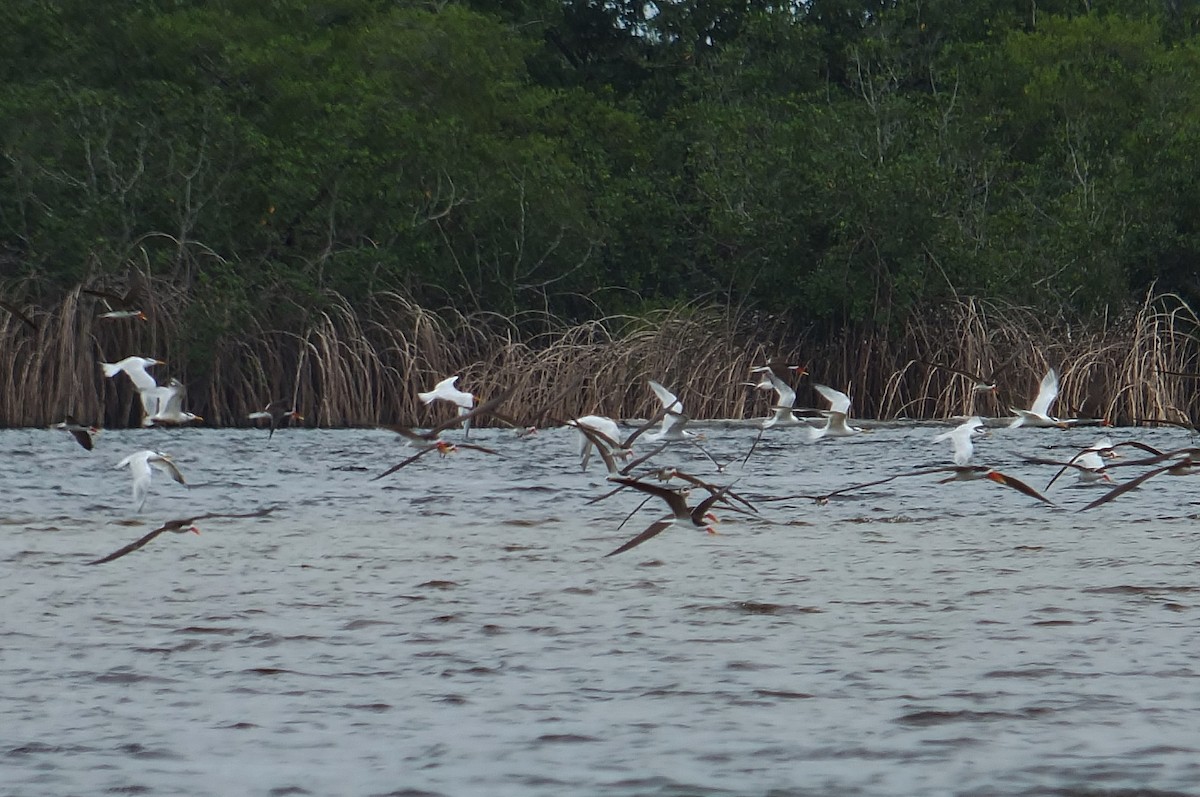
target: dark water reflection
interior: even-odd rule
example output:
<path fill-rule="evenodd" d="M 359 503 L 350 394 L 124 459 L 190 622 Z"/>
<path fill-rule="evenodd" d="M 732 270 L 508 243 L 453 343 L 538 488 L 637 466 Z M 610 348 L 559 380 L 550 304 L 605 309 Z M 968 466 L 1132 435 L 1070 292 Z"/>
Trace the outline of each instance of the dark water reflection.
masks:
<path fill-rule="evenodd" d="M 677 528 L 618 558 L 602 556 L 662 513 L 654 504 L 616 530 L 638 499 L 624 493 L 589 507 L 584 501 L 608 489 L 598 470 L 578 472 L 574 434 L 561 430 L 518 441 L 510 432 L 483 431 L 477 439 L 510 452 L 503 462 L 466 451 L 442 462 L 433 456 L 380 482 L 368 480 L 407 453 L 386 432 L 290 430 L 280 434 L 195 430 L 106 432 L 90 455 L 59 431 L 0 432 L 0 585 L 5 621 L 0 637 L 0 780 L 8 793 L 581 795 L 1112 794 L 1134 789 L 1193 795 L 1200 780 L 1200 697 L 1195 478 L 1163 478 L 1086 515 L 1051 509 L 989 482 L 936 485 L 928 478 L 900 480 L 821 507 L 805 500 L 763 505 L 772 524 L 723 511 L 718 537 Z M 852 439 L 801 446 L 784 429 L 766 439 L 748 468 L 724 476 L 746 497 L 824 491 L 896 469 L 948 461 L 930 426 L 889 425 Z M 1041 488 L 1054 470 L 1020 463 L 1019 455 L 1057 456 L 1097 438 L 1095 430 L 998 430 L 977 445 L 977 460 L 1006 467 Z M 189 490 L 157 477 L 142 515 L 130 514 L 128 473 L 111 469 L 124 454 L 146 447 L 172 452 L 193 485 Z M 202 535 L 165 535 L 141 551 L 102 567 L 83 566 L 171 518 L 207 511 L 247 511 L 275 503 L 285 507 L 272 518 L 205 521 Z M 752 430 L 715 425 L 706 441 L 718 459 L 733 459 L 750 445 Z M 1080 507 L 1099 492 L 1057 485 L 1049 494 L 1064 507 Z M 1167 447 L 1188 442 L 1180 431 L 1156 429 L 1136 436 Z M 710 475 L 705 459 L 683 448 L 665 460 Z"/>

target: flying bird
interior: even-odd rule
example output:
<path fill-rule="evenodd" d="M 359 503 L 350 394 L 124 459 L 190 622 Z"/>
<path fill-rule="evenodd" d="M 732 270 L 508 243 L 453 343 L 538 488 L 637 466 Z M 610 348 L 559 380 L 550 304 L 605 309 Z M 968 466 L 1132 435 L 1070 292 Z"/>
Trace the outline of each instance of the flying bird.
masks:
<path fill-rule="evenodd" d="M 128 290 L 123 294 L 118 294 L 108 291 L 93 289 L 82 289 L 82 293 L 101 299 L 108 311 L 99 315 L 100 318 L 114 320 L 129 319 L 134 318 L 144 321 L 148 320 L 143 308 L 145 301 L 145 278 L 135 269 L 132 273 Z"/>
<path fill-rule="evenodd" d="M 287 421 L 303 421 L 304 417 L 294 407 L 290 410 L 284 410 L 288 403 L 284 401 L 271 401 L 261 410 L 249 414 L 247 418 L 251 420 L 269 420 L 269 440 L 273 435 L 274 431 Z"/>
<path fill-rule="evenodd" d="M 246 518 L 261 517 L 276 511 L 276 506 L 247 513 L 210 513 L 169 521 L 135 541 L 102 558 L 86 563 L 90 565 L 95 565 L 107 563 L 140 549 L 160 535 L 167 532 L 200 534 L 200 528 L 194 524 L 198 521 L 213 518 Z"/>
<path fill-rule="evenodd" d="M 140 512 L 147 498 L 152 479 L 153 469 L 165 472 L 175 481 L 186 486 L 186 482 L 183 475 L 169 455 L 164 453 L 150 450 L 142 450 L 129 455 L 122 459 L 114 468 L 129 467 L 132 477 L 132 495 L 135 512 Z"/>
<path fill-rule="evenodd" d="M 693 508 L 687 506 L 686 497 L 683 492 L 650 484 L 634 479 L 622 477 L 614 480 L 624 485 L 662 499 L 666 502 L 672 513 L 654 522 L 645 530 L 605 556 L 613 556 L 627 551 L 651 539 L 677 523 L 711 533 L 715 533 L 713 526 L 717 521 L 716 515 L 709 510 L 718 501 L 728 488 L 713 489 L 710 485 L 710 494 L 706 499 Z"/>
<path fill-rule="evenodd" d="M 159 425 L 180 425 L 196 421 L 203 421 L 202 417 L 182 409 L 182 404 L 186 394 L 186 388 L 178 379 L 172 378 L 167 385 L 139 391 L 145 413 L 142 423 L 144 427 Z"/>
<path fill-rule="evenodd" d="M 1069 423 L 1049 415 L 1050 408 L 1058 397 L 1059 391 L 1059 379 L 1055 368 L 1050 368 L 1041 381 L 1038 393 L 1028 410 L 1010 407 L 1010 411 L 1016 416 L 1010 424 L 1009 428 L 1017 428 L 1023 426 L 1068 428 Z"/>
<path fill-rule="evenodd" d="M 1191 455 L 1186 455 L 1181 459 L 1146 472 L 1133 479 L 1117 486 L 1105 494 L 1078 510 L 1080 512 L 1086 511 L 1113 500 L 1123 494 L 1139 487 L 1148 480 L 1158 475 L 1165 474 L 1175 476 L 1183 476 L 1192 475 L 1200 471 L 1200 462 L 1196 461 Z"/>
<path fill-rule="evenodd" d="M 51 428 L 62 429 L 70 433 L 79 444 L 86 450 L 91 451 L 94 447 L 94 437 L 102 431 L 98 426 L 81 424 L 71 415 L 67 415 L 64 420 Z"/>
<path fill-rule="evenodd" d="M 834 437 L 850 436 L 862 432 L 860 428 L 848 426 L 848 417 L 852 401 L 848 395 L 828 386 L 821 384 L 813 384 L 814 389 L 832 406 L 825 412 L 826 422 L 823 427 L 806 429 L 806 437 L 804 442 L 812 443 L 827 436 Z"/>
<path fill-rule="evenodd" d="M 154 377 L 149 374 L 146 369 L 153 366 L 166 364 L 160 360 L 139 356 L 129 356 L 115 363 L 100 362 L 105 377 L 112 378 L 123 372 L 127 375 L 134 386 L 139 392 L 156 389 L 158 385 Z"/>
<path fill-rule="evenodd" d="M 31 318 L 16 304 L 0 298 L 0 309 L 4 309 L 8 312 L 15 318 L 27 326 L 35 333 L 39 332 L 39 325 Z"/>
<path fill-rule="evenodd" d="M 953 448 L 953 460 L 956 465 L 963 466 L 967 465 L 973 453 L 973 436 L 978 433 L 983 424 L 982 419 L 978 416 L 972 416 L 960 425 L 949 431 L 939 434 L 933 438 L 933 442 L 940 442 L 944 440 L 950 440 Z"/>

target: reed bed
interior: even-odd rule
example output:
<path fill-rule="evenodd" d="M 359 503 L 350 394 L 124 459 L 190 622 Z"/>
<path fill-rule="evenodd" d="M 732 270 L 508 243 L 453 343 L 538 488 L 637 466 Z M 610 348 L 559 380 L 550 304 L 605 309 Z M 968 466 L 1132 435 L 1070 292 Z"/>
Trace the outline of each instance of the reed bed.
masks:
<path fill-rule="evenodd" d="M 0 425 L 45 426 L 69 415 L 108 426 L 137 425 L 141 414 L 137 395 L 124 377 L 105 379 L 97 363 L 139 354 L 167 361 L 154 372 L 161 382 L 174 375 L 190 387 L 188 407 L 216 426 L 247 425 L 246 415 L 273 400 L 293 403 L 312 425 L 327 427 L 432 423 L 452 410 L 423 405 L 416 394 L 448 375 L 460 374 L 460 386 L 484 398 L 509 390 L 505 413 L 523 424 L 546 424 L 588 412 L 628 418 L 651 416 L 659 407 L 645 383 L 652 378 L 677 392 L 693 418 L 766 417 L 775 398 L 771 392 L 753 389 L 750 370 L 775 355 L 807 364 L 811 376 L 799 388 L 798 406 L 822 407 L 810 385 L 815 380 L 849 392 L 859 418 L 945 418 L 967 414 L 1008 415 L 1008 405 L 1027 406 L 1048 366 L 1058 367 L 1062 382 L 1057 414 L 1106 418 L 1118 424 L 1153 419 L 1190 423 L 1198 417 L 1197 380 L 1184 375 L 1200 368 L 1200 318 L 1178 295 L 1151 295 L 1124 315 L 1090 326 L 1043 318 L 1031 310 L 966 297 L 913 320 L 900 330 L 857 329 L 823 341 L 774 319 L 715 305 L 684 305 L 639 317 L 615 316 L 570 325 L 541 313 L 516 318 L 423 308 L 397 292 L 381 292 L 359 307 L 334 294 L 326 295 L 298 329 L 275 329 L 253 320 L 242 332 L 222 334 L 199 353 L 185 321 L 201 310 L 184 291 L 151 281 L 147 322 L 101 320 L 94 300 L 74 289 L 52 307 L 25 307 L 38 326 L 35 331 L 13 314 L 0 313 Z M 951 368 L 986 376 L 1002 365 L 1000 397 L 974 393 L 974 382 Z"/>

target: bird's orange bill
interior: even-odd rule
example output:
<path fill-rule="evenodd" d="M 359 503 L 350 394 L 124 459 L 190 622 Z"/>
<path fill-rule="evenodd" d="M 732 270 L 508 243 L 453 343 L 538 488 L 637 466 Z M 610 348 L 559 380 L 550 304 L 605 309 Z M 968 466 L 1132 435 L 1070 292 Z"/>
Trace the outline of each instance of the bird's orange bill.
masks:
<path fill-rule="evenodd" d="M 616 480 L 625 485 L 663 499 L 672 510 L 672 517 L 661 519 L 652 524 L 643 532 L 606 555 L 606 558 L 625 552 L 656 536 L 678 521 L 688 520 L 695 528 L 708 528 L 705 522 L 710 516 L 710 509 L 729 488 L 724 487 L 710 493 L 708 497 L 694 508 L 689 509 L 683 494 L 672 489 L 650 484 L 635 479 L 621 478 Z"/>
<path fill-rule="evenodd" d="M 208 513 L 191 517 L 169 521 L 135 541 L 100 559 L 88 562 L 88 566 L 107 563 L 140 549 L 160 535 L 167 532 L 183 533 L 189 531 L 198 531 L 191 528 L 196 521 L 214 518 L 246 518 L 261 517 L 276 511 L 277 507 L 271 507 L 248 513 Z"/>
<path fill-rule="evenodd" d="M 443 444 L 434 443 L 422 449 L 415 454 L 398 463 L 372 479 L 372 481 L 384 478 L 414 462 L 432 451 L 440 451 L 444 454 L 460 449 L 470 449 L 498 456 L 505 457 L 501 453 L 489 448 L 473 444 L 461 443 Z"/>

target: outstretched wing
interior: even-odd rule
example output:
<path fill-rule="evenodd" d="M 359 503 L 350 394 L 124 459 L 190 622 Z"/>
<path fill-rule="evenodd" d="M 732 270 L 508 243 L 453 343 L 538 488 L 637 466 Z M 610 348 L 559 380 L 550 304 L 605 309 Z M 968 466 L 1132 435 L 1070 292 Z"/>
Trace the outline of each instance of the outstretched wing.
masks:
<path fill-rule="evenodd" d="M 606 558 L 625 552 L 660 534 L 675 523 L 675 517 L 660 520 L 653 523 L 645 530 L 630 540 L 611 552 L 606 554 Z"/>

